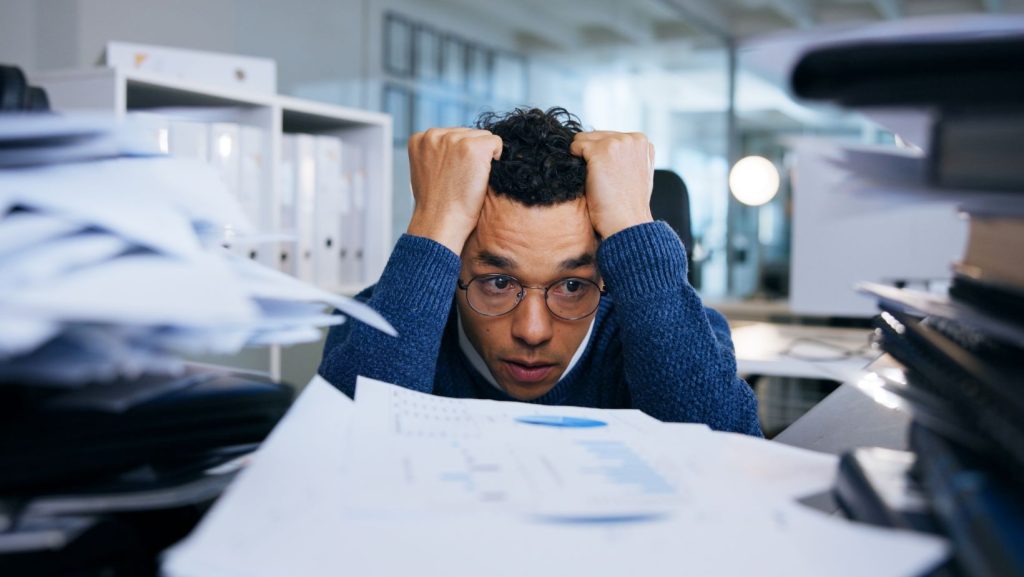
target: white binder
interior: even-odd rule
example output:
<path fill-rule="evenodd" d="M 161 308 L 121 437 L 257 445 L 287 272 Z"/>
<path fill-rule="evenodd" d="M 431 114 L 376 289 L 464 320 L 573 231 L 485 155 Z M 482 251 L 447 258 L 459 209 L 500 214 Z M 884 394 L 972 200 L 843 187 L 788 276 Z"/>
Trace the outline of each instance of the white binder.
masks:
<path fill-rule="evenodd" d="M 210 164 L 217 169 L 229 191 L 237 198 L 239 194 L 240 168 L 239 139 L 239 125 L 232 123 L 212 123 L 209 130 Z M 235 254 L 244 255 L 244 251 L 234 236 L 234 231 L 229 223 L 229 230 L 227 230 L 224 245 Z"/>
<path fill-rule="evenodd" d="M 339 137 L 320 135 L 316 137 L 316 201 L 314 263 L 315 268 L 314 279 L 317 286 L 327 290 L 337 290 L 341 283 L 341 238 L 343 194 L 342 177 L 342 158 L 343 146 Z"/>
<path fill-rule="evenodd" d="M 239 130 L 239 154 L 240 171 L 238 195 L 243 209 L 259 233 L 268 233 L 271 229 L 269 212 L 263 209 L 272 205 L 273 190 L 269 185 L 269 137 L 263 129 L 250 126 L 241 126 Z M 276 247 L 267 242 L 248 242 L 245 247 L 245 253 L 250 258 L 272 267 L 276 266 Z"/>
<path fill-rule="evenodd" d="M 296 134 L 294 153 L 296 194 L 295 198 L 296 210 L 295 230 L 297 239 L 295 265 L 296 277 L 311 283 L 315 282 L 314 273 L 315 220 L 317 191 L 316 180 L 316 142 L 312 135 Z"/>
<path fill-rule="evenodd" d="M 145 111 L 130 111 L 126 114 L 130 121 L 143 137 L 147 141 L 153 143 L 162 152 L 166 154 L 170 151 L 170 119 L 164 115 Z"/>
<path fill-rule="evenodd" d="M 210 158 L 209 153 L 209 126 L 201 122 L 179 119 L 172 119 L 169 128 L 169 153 L 175 157 L 199 160 L 203 162 L 209 162 Z"/>
<path fill-rule="evenodd" d="M 345 153 L 345 169 L 350 209 L 346 215 L 344 235 L 344 242 L 349 257 L 343 261 L 343 274 L 344 282 L 349 285 L 362 285 L 366 283 L 364 262 L 365 244 L 366 195 L 365 152 L 361 146 L 346 142 Z"/>
<path fill-rule="evenodd" d="M 279 232 L 292 237 L 294 240 L 283 240 L 277 244 L 277 268 L 282 272 L 293 275 L 297 274 L 296 261 L 298 241 L 297 236 L 297 205 L 296 201 L 297 185 L 296 137 L 292 134 L 283 134 L 281 142 L 281 155 L 278 167 L 278 201 L 277 205 Z"/>

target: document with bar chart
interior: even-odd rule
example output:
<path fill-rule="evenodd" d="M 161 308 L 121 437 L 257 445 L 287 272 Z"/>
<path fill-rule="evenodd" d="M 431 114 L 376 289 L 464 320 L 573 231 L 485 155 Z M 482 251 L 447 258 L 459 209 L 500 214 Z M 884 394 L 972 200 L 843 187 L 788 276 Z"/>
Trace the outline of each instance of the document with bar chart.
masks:
<path fill-rule="evenodd" d="M 360 409 L 353 422 L 350 459 L 363 465 L 352 471 L 353 502 L 375 510 L 477 510 L 481 506 L 490 511 L 534 515 L 572 520 L 632 518 L 658 515 L 685 502 L 689 491 L 671 463 L 658 462 L 657 452 L 649 449 L 650 433 L 662 424 L 637 410 L 601 410 L 573 407 L 551 407 L 520 403 L 442 398 L 367 379 L 359 379 L 356 402 Z M 704 426 L 694 426 L 696 430 L 708 432 Z"/>

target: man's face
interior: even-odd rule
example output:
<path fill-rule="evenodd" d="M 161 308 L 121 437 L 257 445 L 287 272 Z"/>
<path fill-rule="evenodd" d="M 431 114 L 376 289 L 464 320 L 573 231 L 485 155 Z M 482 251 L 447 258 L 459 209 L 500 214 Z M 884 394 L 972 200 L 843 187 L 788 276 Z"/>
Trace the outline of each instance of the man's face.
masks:
<path fill-rule="evenodd" d="M 596 262 L 598 243 L 583 198 L 547 207 L 528 207 L 488 191 L 476 229 L 467 240 L 462 253 L 461 283 L 465 283 L 482 274 L 499 273 L 516 277 L 523 285 L 545 287 L 565 277 L 585 278 L 600 283 Z M 555 386 L 588 331 L 593 315 L 574 321 L 563 320 L 551 314 L 545 303 L 543 290 L 527 289 L 523 301 L 510 313 L 495 317 L 483 316 L 469 307 L 465 291 L 457 290 L 457 303 L 466 334 L 487 365 L 499 385 L 512 397 L 522 400 L 531 400 L 542 396 Z"/>

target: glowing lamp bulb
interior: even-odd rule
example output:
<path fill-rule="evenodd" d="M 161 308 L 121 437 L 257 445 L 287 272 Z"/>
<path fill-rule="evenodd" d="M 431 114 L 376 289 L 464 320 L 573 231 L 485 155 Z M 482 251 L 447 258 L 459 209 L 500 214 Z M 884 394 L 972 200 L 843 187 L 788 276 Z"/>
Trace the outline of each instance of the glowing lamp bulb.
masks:
<path fill-rule="evenodd" d="M 739 160 L 732 168 L 729 175 L 729 187 L 734 197 L 740 202 L 749 206 L 759 206 L 765 204 L 774 198 L 779 189 L 780 177 L 778 172 L 773 163 L 764 157 L 756 156 L 748 156 Z"/>

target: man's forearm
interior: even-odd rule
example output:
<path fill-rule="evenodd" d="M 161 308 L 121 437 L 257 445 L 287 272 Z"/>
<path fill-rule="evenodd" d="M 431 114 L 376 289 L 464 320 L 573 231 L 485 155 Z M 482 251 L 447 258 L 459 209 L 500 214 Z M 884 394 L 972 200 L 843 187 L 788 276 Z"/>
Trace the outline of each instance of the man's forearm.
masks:
<path fill-rule="evenodd" d="M 629 228 L 603 242 L 599 254 L 601 270 L 613 298 L 622 336 L 625 375 L 635 407 L 662 420 L 706 423 L 716 429 L 758 434 L 756 401 L 750 388 L 736 376 L 735 359 L 727 333 L 719 338 L 713 325 L 725 322 L 718 316 L 710 318 L 696 292 L 687 282 L 685 252 L 677 236 L 663 223 L 652 223 Z"/>
<path fill-rule="evenodd" d="M 398 242 L 385 270 L 367 302 L 390 321 L 400 335 L 396 339 L 358 323 L 349 322 L 334 328 L 328 338 L 319 372 L 323 377 L 350 396 L 354 394 L 356 376 L 361 375 L 393 383 L 422 392 L 432 392 L 437 357 L 441 339 L 450 310 L 460 266 L 459 258 L 438 242 L 405 234 Z"/>

